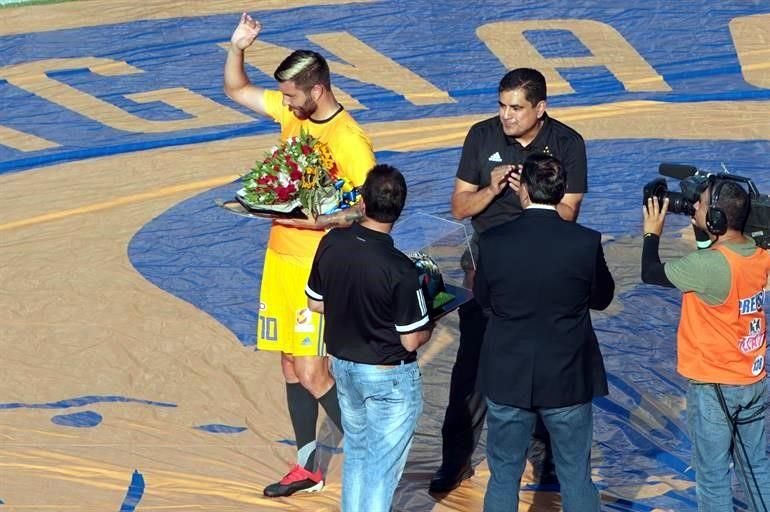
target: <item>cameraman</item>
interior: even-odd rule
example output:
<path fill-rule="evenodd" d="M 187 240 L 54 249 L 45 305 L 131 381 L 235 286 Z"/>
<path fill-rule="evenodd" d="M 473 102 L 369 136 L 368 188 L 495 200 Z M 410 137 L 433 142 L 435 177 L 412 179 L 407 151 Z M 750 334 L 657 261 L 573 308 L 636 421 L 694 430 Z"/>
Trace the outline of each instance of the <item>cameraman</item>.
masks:
<path fill-rule="evenodd" d="M 765 295 L 764 289 L 770 270 L 770 255 L 741 233 L 750 208 L 749 195 L 734 181 L 712 178 L 694 206 L 693 226 L 708 233 L 712 243 L 709 249 L 700 250 L 678 260 L 664 264 L 659 261 L 658 246 L 669 202 L 666 197 L 661 205 L 657 197 L 649 197 L 643 207 L 644 235 L 642 258 L 642 279 L 645 283 L 677 288 L 683 292 L 682 310 L 677 337 L 677 371 L 688 379 L 687 418 L 693 448 L 692 463 L 696 473 L 696 492 L 699 511 L 733 511 L 731 491 L 730 462 L 734 464 L 752 510 L 767 512 L 770 507 L 770 469 L 766 452 L 765 407 L 766 398 L 765 365 L 766 318 L 762 307 Z"/>

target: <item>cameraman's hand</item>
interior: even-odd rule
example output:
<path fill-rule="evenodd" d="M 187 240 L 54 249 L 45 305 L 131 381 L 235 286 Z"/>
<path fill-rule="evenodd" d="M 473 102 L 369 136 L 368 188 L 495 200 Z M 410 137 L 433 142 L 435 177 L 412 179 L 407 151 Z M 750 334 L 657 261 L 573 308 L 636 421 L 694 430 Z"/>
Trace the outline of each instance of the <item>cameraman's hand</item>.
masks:
<path fill-rule="evenodd" d="M 664 198 L 662 206 L 660 205 L 657 197 L 654 196 L 647 199 L 647 205 L 643 205 L 643 234 L 651 233 L 660 236 L 663 230 L 664 223 L 669 203 L 669 197 Z"/>

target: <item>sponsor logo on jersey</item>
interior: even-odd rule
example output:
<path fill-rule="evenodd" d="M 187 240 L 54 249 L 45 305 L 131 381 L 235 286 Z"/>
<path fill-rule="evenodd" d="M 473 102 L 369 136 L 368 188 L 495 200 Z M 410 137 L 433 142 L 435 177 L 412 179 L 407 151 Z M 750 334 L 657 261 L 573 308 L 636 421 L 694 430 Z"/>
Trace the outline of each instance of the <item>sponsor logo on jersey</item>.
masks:
<path fill-rule="evenodd" d="M 755 351 L 763 346 L 765 342 L 766 331 L 751 334 L 741 339 L 739 343 L 739 348 L 743 354 L 747 354 Z"/>
<path fill-rule="evenodd" d="M 763 311 L 763 305 L 765 294 L 764 290 L 762 290 L 754 296 L 747 298 L 739 299 L 739 314 L 742 315 L 751 314 Z"/>
<path fill-rule="evenodd" d="M 312 315 L 311 311 L 307 308 L 303 308 L 296 311 L 295 330 L 297 332 L 306 332 L 304 333 L 314 332 L 315 330 L 312 320 Z M 303 346 L 306 342 L 303 340 Z"/>

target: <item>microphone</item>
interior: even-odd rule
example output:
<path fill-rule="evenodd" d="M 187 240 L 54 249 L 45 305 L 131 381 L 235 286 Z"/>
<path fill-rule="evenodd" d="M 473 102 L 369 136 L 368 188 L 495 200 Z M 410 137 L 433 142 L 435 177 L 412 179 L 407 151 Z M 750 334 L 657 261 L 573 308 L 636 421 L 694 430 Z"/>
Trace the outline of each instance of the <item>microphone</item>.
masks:
<path fill-rule="evenodd" d="M 698 170 L 695 166 L 669 163 L 661 163 L 659 166 L 659 174 L 676 179 L 682 180 L 694 175 L 698 174 Z"/>

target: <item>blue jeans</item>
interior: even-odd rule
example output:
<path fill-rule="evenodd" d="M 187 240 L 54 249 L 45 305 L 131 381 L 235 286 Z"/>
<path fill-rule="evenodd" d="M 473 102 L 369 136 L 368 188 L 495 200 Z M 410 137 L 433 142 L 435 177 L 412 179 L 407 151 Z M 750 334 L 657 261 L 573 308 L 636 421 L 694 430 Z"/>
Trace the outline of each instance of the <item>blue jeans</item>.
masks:
<path fill-rule="evenodd" d="M 564 512 L 598 512 L 600 508 L 598 492 L 591 479 L 590 459 L 593 431 L 592 402 L 565 407 L 530 410 L 504 405 L 488 400 L 487 424 L 487 454 L 490 476 L 484 501 L 484 512 L 518 512 L 520 479 L 525 467 L 527 449 L 539 414 L 542 418 L 551 438 L 556 472 L 560 485 Z"/>
<path fill-rule="evenodd" d="M 736 435 L 745 449 L 745 455 L 738 440 L 733 444 L 730 424 L 720 403 L 714 385 L 690 382 L 687 393 L 687 409 L 688 425 L 692 442 L 692 462 L 696 475 L 696 494 L 699 512 L 720 512 L 733 511 L 730 468 L 730 462 L 734 461 L 738 481 L 746 494 L 746 503 L 755 511 L 770 510 L 770 471 L 766 449 L 765 405 L 766 397 L 766 382 L 763 380 L 751 385 L 720 385 L 728 412 L 738 420 Z"/>
<path fill-rule="evenodd" d="M 417 362 L 390 367 L 361 364 L 334 358 L 332 363 L 342 417 L 344 436 L 344 455 L 342 482 L 342 512 L 388 512 L 391 508 L 393 495 L 403 471 L 419 417 L 423 407 L 421 374 Z"/>

